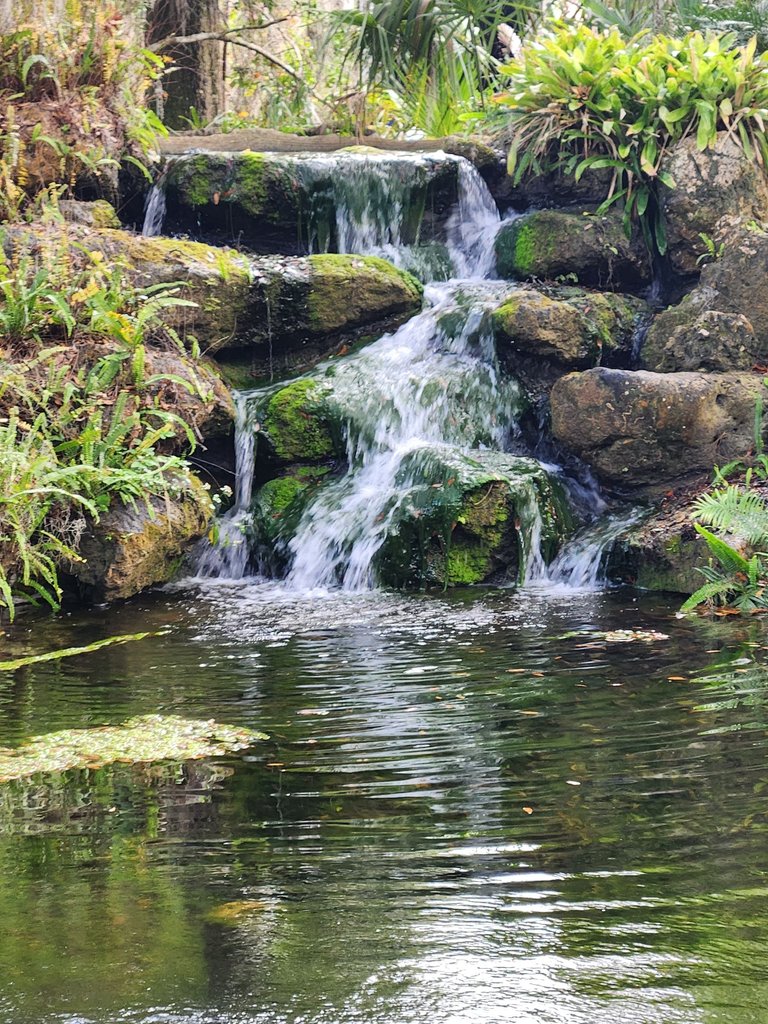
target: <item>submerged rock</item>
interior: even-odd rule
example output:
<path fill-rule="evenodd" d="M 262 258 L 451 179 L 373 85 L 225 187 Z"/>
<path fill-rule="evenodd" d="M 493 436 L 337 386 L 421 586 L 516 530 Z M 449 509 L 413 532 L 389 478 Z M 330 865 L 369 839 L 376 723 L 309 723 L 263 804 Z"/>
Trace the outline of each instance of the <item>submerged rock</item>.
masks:
<path fill-rule="evenodd" d="M 82 560 L 71 565 L 68 569 L 79 587 L 91 600 L 108 601 L 129 598 L 152 586 L 170 581 L 180 568 L 185 554 L 208 530 L 213 514 L 213 507 L 207 489 L 192 475 L 178 483 L 178 492 L 169 494 L 168 498 L 151 498 L 148 504 L 120 505 L 105 513 L 97 523 L 91 525 L 80 540 L 78 552 Z"/>
<path fill-rule="evenodd" d="M 462 586 L 481 583 L 499 575 L 519 581 L 538 558 L 550 561 L 573 526 L 566 502 L 558 484 L 535 460 L 482 450 L 464 452 L 454 449 L 433 447 L 414 452 L 403 468 L 403 476 L 419 482 L 410 486 L 392 519 L 390 530 L 376 560 L 378 576 L 383 583 L 397 587 Z"/>
<path fill-rule="evenodd" d="M 607 485 L 652 494 L 680 481 L 710 473 L 713 466 L 745 455 L 753 446 L 754 398 L 764 390 L 763 379 L 759 374 L 658 373 L 600 368 L 570 374 L 557 381 L 551 392 L 552 432 L 559 442 L 587 462 Z"/>
<path fill-rule="evenodd" d="M 676 145 L 663 160 L 662 169 L 675 180 L 675 188 L 662 187 L 662 212 L 665 217 L 669 260 L 674 270 L 683 275 L 693 275 L 699 272 L 699 257 L 707 251 L 706 238 L 716 247 L 728 243 L 738 222 L 744 225 L 750 221 L 763 222 L 768 218 L 768 185 L 763 170 L 745 155 L 744 150 L 729 132 L 720 132 L 714 149 L 699 150 L 695 137 L 691 136 Z"/>
<path fill-rule="evenodd" d="M 501 228 L 495 242 L 498 273 L 503 277 L 552 281 L 562 279 L 584 286 L 615 290 L 637 290 L 651 283 L 652 271 L 649 256 L 640 237 L 626 238 L 620 216 L 558 210 L 540 210 L 517 218 Z"/>

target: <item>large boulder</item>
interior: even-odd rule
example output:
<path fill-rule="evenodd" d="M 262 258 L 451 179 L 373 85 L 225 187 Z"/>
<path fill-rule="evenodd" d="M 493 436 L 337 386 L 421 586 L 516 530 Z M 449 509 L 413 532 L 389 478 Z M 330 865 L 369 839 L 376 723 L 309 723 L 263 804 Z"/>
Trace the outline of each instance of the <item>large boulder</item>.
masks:
<path fill-rule="evenodd" d="M 599 367 L 565 376 L 555 383 L 551 393 L 552 433 L 562 445 L 586 461 L 609 487 L 655 494 L 685 479 L 695 479 L 710 472 L 713 466 L 747 454 L 753 444 L 755 398 L 765 390 L 760 374 L 739 373 L 717 374 L 691 373 L 660 374 L 644 371 L 625 371 Z"/>
<path fill-rule="evenodd" d="M 649 308 L 643 301 L 630 296 L 592 291 L 570 287 L 550 287 L 545 289 L 515 288 L 494 313 L 493 320 L 499 353 L 503 357 L 506 351 L 555 363 L 564 368 L 582 368 L 616 360 L 629 362 L 633 340 L 638 329 L 649 314 Z"/>
<path fill-rule="evenodd" d="M 152 586 L 170 581 L 181 567 L 185 553 L 207 532 L 213 513 L 213 506 L 207 490 L 196 478 L 190 476 L 178 482 L 178 489 L 167 498 L 153 498 L 146 504 L 138 503 L 134 506 L 118 505 L 102 516 L 81 538 L 78 551 L 81 560 L 71 565 L 70 570 L 79 590 L 95 601 L 111 601 L 131 597 Z"/>
<path fill-rule="evenodd" d="M 642 365 L 646 368 L 667 372 L 692 369 L 710 369 L 719 370 L 747 368 L 768 360 L 768 289 L 764 286 L 768 276 L 768 232 L 753 226 L 734 237 L 727 244 L 722 257 L 704 267 L 698 286 L 678 305 L 658 314 L 650 328 L 641 352 Z"/>
<path fill-rule="evenodd" d="M 720 132 L 714 148 L 700 151 L 693 136 L 688 137 L 672 149 L 662 162 L 662 169 L 674 179 L 675 188 L 662 186 L 662 210 L 666 224 L 669 259 L 674 270 L 683 275 L 697 274 L 701 255 L 707 252 L 707 238 L 717 251 L 721 244 L 727 245 L 737 225 L 755 221 L 760 223 L 768 219 L 768 182 L 764 173 L 753 160 L 749 160 L 731 132 Z"/>
<path fill-rule="evenodd" d="M 539 210 L 516 218 L 501 228 L 496 238 L 495 247 L 498 272 L 502 277 L 551 281 L 561 279 L 581 285 L 609 290 L 637 291 L 648 285 L 653 277 L 650 259 L 641 237 L 636 234 L 629 240 L 625 234 L 620 216 L 616 214 L 602 215 L 564 210 Z"/>
<path fill-rule="evenodd" d="M 413 452 L 401 469 L 403 480 L 410 482 L 393 519 L 390 532 L 376 557 L 377 573 L 382 582 L 395 587 L 460 586 L 478 584 L 500 576 L 513 580 L 522 580 L 529 562 L 540 553 L 530 548 L 540 537 L 540 552 L 546 562 L 551 560 L 574 527 L 560 486 L 535 460 L 484 450 L 466 452 L 455 449 L 426 447 Z"/>

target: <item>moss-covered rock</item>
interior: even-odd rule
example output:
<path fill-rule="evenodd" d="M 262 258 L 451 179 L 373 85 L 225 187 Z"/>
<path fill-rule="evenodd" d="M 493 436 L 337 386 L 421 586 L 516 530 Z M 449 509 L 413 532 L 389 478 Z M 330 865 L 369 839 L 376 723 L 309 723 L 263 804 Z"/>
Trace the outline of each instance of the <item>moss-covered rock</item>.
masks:
<path fill-rule="evenodd" d="M 493 316 L 495 331 L 501 355 L 506 348 L 518 353 L 551 361 L 565 367 L 579 367 L 594 366 L 620 356 L 628 361 L 634 336 L 639 326 L 649 314 L 647 305 L 634 297 L 611 293 L 593 292 L 571 287 L 542 289 L 520 288 L 511 293 Z"/>
<path fill-rule="evenodd" d="M 306 378 L 295 381 L 276 391 L 268 401 L 261 429 L 268 444 L 271 453 L 280 463 L 315 463 L 330 459 L 339 451 L 340 441 L 336 427 L 330 413 L 327 400 L 330 392 L 328 383 Z"/>
<path fill-rule="evenodd" d="M 528 549 L 541 517 L 541 549 L 546 561 L 551 559 L 572 527 L 567 505 L 558 485 L 535 460 L 480 450 L 469 453 L 451 449 L 426 449 L 415 452 L 402 468 L 404 478 L 418 481 L 399 505 L 392 528 L 377 557 L 377 572 L 382 582 L 396 587 L 461 586 L 481 583 L 499 575 L 514 579 L 522 578 L 530 553 Z"/>
<path fill-rule="evenodd" d="M 446 215 L 458 197 L 458 161 L 442 154 L 387 154 L 368 146 L 349 146 L 330 154 L 258 152 L 248 151 L 191 153 L 168 160 L 164 176 L 166 196 L 166 231 L 201 232 L 205 238 L 242 239 L 254 252 L 298 255 L 313 251 L 337 251 L 342 247 L 337 216 L 365 209 L 409 243 L 424 235 L 432 235 L 435 216 Z M 372 163 L 374 174 L 366 171 Z"/>
<path fill-rule="evenodd" d="M 284 546 L 294 534 L 304 510 L 330 470 L 328 466 L 292 466 L 283 474 L 267 482 L 259 489 L 254 497 L 251 511 L 253 539 L 256 546 L 266 550 L 268 560 L 282 562 L 281 556 Z"/>
<path fill-rule="evenodd" d="M 99 199 L 94 201 L 66 200 L 59 200 L 58 206 L 65 221 L 96 229 L 121 229 L 121 223 L 113 205 L 105 200 Z"/>
<path fill-rule="evenodd" d="M 631 527 L 616 540 L 608 557 L 606 572 L 609 579 L 633 585 L 645 590 L 691 594 L 705 581 L 698 568 L 708 564 L 710 556 L 706 543 L 693 527 L 693 501 L 690 494 L 669 498 L 641 522 Z"/>
<path fill-rule="evenodd" d="M 151 498 L 149 505 L 138 504 L 134 507 L 121 505 L 112 509 L 91 526 L 81 539 L 78 550 L 81 560 L 70 566 L 70 571 L 84 595 L 96 601 L 108 601 L 129 598 L 152 586 L 170 581 L 180 568 L 184 555 L 195 542 L 205 535 L 213 516 L 213 507 L 208 491 L 199 480 L 191 475 L 178 482 L 178 490 L 167 499 Z"/>
<path fill-rule="evenodd" d="M 423 287 L 413 276 L 396 268 L 385 260 L 377 257 L 351 256 L 326 254 L 309 257 L 311 272 L 308 300 L 308 329 L 314 335 L 329 335 L 368 323 L 374 317 L 379 319 L 415 311 L 422 303 Z"/>
<path fill-rule="evenodd" d="M 640 238 L 627 239 L 619 216 L 556 210 L 540 210 L 514 219 L 499 231 L 495 244 L 498 273 L 503 277 L 552 281 L 562 279 L 581 285 L 605 289 L 633 291 L 648 285 L 652 275 L 649 257 Z"/>

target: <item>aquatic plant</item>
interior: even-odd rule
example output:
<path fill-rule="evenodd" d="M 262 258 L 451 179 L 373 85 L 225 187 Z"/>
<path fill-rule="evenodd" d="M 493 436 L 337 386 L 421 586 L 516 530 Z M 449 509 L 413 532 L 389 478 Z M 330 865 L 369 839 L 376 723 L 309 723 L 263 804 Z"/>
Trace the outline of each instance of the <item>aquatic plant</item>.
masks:
<path fill-rule="evenodd" d="M 664 157 L 675 143 L 693 136 L 699 151 L 714 147 L 719 131 L 727 131 L 748 157 L 764 170 L 768 167 L 768 56 L 756 54 L 755 40 L 738 47 L 733 36 L 689 33 L 678 39 L 663 36 L 627 41 L 615 27 L 607 31 L 559 23 L 525 47 L 520 57 L 504 67 L 506 91 L 498 97 L 509 145 L 508 167 L 516 182 L 530 175 L 557 172 L 578 180 L 588 171 L 605 171 L 609 177 L 600 213 L 615 203 L 623 203 L 625 227 L 629 233 L 633 220 L 639 220 L 648 244 L 663 254 L 666 250 L 666 234 L 659 196 L 660 186 L 675 188 L 675 182 L 663 168 Z"/>

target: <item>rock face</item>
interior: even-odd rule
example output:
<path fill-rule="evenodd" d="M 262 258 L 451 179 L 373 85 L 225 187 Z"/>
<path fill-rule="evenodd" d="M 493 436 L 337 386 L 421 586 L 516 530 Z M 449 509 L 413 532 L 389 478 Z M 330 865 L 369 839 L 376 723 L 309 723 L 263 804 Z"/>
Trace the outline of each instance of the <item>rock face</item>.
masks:
<path fill-rule="evenodd" d="M 746 157 L 742 148 L 729 133 L 721 132 L 714 150 L 699 151 L 694 137 L 690 137 L 675 147 L 664 160 L 662 170 L 672 175 L 676 188 L 662 187 L 662 209 L 666 223 L 669 259 L 673 268 L 680 274 L 691 275 L 698 273 L 698 257 L 707 250 L 702 234 L 708 236 L 716 246 L 727 243 L 739 221 L 743 225 L 750 221 L 763 222 L 768 218 L 768 183 L 760 169 Z"/>
<path fill-rule="evenodd" d="M 494 326 L 500 353 L 503 357 L 505 349 L 570 368 L 593 366 L 614 359 L 629 362 L 634 334 L 650 312 L 647 305 L 639 299 L 618 294 L 593 292 L 571 287 L 551 287 L 545 290 L 522 288 L 513 290 L 493 316 Z"/>
<path fill-rule="evenodd" d="M 498 273 L 503 277 L 552 281 L 561 278 L 586 286 L 612 290 L 638 290 L 649 284 L 652 276 L 649 257 L 640 238 L 627 239 L 619 216 L 572 212 L 567 210 L 541 210 L 518 217 L 499 231 L 495 244 Z"/>
<path fill-rule="evenodd" d="M 343 453 L 343 442 L 340 431 L 333 419 L 327 404 L 330 389 L 327 383 L 307 378 L 294 381 L 276 391 L 267 402 L 260 430 L 260 449 L 265 446 L 269 457 L 278 464 L 285 465 L 296 463 L 321 463 Z"/>
<path fill-rule="evenodd" d="M 698 286 L 678 305 L 658 314 L 650 328 L 641 353 L 642 366 L 666 372 L 685 369 L 730 369 L 749 368 L 768 359 L 768 292 L 764 286 L 768 275 L 768 232 L 755 228 L 734 237 L 727 243 L 722 257 L 703 268 Z"/>
<path fill-rule="evenodd" d="M 91 228 L 100 229 L 108 228 L 121 229 L 121 223 L 112 204 L 105 200 L 100 199 L 88 202 L 77 200 L 59 200 L 58 207 L 65 221 Z"/>
<path fill-rule="evenodd" d="M 748 453 L 753 443 L 755 396 L 764 390 L 761 374 L 722 374 L 683 373 L 663 374 L 606 369 L 601 367 L 567 375 L 554 384 L 551 395 L 552 430 L 555 438 L 571 451 L 583 458 L 609 487 L 654 494 L 677 482 L 710 473 L 713 466 Z"/>
<path fill-rule="evenodd" d="M 70 568 L 80 589 L 95 601 L 109 601 L 128 598 L 151 586 L 167 582 L 173 578 L 190 546 L 204 535 L 212 518 L 213 507 L 207 491 L 197 479 L 189 477 L 178 495 L 170 496 L 168 503 L 158 497 L 151 501 L 152 516 L 144 505 L 115 507 L 107 513 L 83 535 L 79 547 L 79 554 L 83 560 Z"/>

